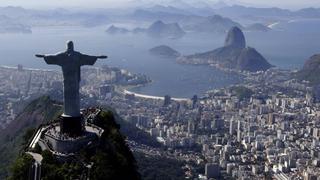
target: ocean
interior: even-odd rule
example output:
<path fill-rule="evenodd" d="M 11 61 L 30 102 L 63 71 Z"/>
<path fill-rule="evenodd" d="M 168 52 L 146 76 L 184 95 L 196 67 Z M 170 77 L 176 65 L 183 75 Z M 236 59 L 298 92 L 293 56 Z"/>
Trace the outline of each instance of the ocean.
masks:
<path fill-rule="evenodd" d="M 75 49 L 83 53 L 95 55 L 107 55 L 110 57 L 106 60 L 101 60 L 95 65 L 99 66 L 105 64 L 126 69 L 134 73 L 140 73 L 145 74 L 153 80 L 151 84 L 141 87 L 132 90 L 138 93 L 160 96 L 169 95 L 173 97 L 185 98 L 189 98 L 196 94 L 201 95 L 205 92 L 211 89 L 218 88 L 241 82 L 241 78 L 236 75 L 229 74 L 213 68 L 204 66 L 181 65 L 176 63 L 174 59 L 168 59 L 156 57 L 149 54 L 148 50 L 158 45 L 168 45 L 185 55 L 212 50 L 224 44 L 225 35 L 217 34 L 209 34 L 189 33 L 181 39 L 160 39 L 148 37 L 142 34 L 127 34 L 111 35 L 104 32 L 107 27 L 90 28 L 74 27 L 54 27 L 49 27 L 33 28 L 33 34 L 0 34 L 0 65 L 16 66 L 17 64 L 21 64 L 26 67 L 35 68 L 56 69 L 59 67 L 46 65 L 43 60 L 33 57 L 37 53 L 56 53 L 65 49 L 65 42 L 68 40 L 73 40 L 75 44 Z M 256 48 L 272 64 L 280 68 L 289 69 L 298 69 L 302 67 L 305 60 L 314 54 L 320 53 L 320 31 L 316 31 L 320 26 L 320 20 L 294 21 L 290 23 L 281 24 L 276 26 L 274 31 L 266 32 L 245 32 L 247 40 L 247 45 Z"/>

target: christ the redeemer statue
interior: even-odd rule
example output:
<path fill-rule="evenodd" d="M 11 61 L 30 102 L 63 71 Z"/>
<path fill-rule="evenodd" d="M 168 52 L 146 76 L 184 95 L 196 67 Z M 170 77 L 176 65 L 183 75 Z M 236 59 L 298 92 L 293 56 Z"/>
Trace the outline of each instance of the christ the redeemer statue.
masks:
<path fill-rule="evenodd" d="M 86 65 L 94 65 L 97 59 L 104 59 L 108 56 L 92 56 L 79 53 L 81 52 L 74 51 L 73 41 L 67 41 L 67 49 L 65 52 L 61 52 L 54 55 L 36 55 L 36 57 L 43 58 L 47 64 L 58 65 L 62 67 L 64 82 L 64 112 L 63 117 L 81 117 L 80 110 L 80 105 L 79 86 L 80 80 L 81 66 Z"/>

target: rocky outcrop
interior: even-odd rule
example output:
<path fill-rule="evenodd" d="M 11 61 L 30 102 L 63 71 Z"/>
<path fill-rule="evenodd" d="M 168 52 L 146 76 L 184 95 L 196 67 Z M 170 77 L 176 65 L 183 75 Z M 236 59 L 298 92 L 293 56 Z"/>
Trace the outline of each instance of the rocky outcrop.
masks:
<path fill-rule="evenodd" d="M 253 48 L 249 47 L 242 49 L 241 53 L 240 54 L 237 59 L 237 69 L 254 72 L 257 71 L 264 71 L 270 68 L 271 66 L 263 56 Z"/>
<path fill-rule="evenodd" d="M 160 45 L 160 46 L 155 47 L 149 50 L 150 53 L 157 56 L 171 58 L 176 58 L 180 56 L 180 53 L 177 51 L 168 46 L 164 45 Z"/>
<path fill-rule="evenodd" d="M 177 60 L 179 63 L 194 64 L 205 64 L 209 65 L 213 64 L 223 68 L 236 69 L 236 70 L 253 72 L 260 71 L 264 71 L 272 67 L 264 57 L 258 52 L 254 48 L 246 47 L 246 41 L 243 32 L 237 27 L 232 27 L 229 31 L 225 41 L 225 45 L 222 47 L 208 52 L 195 54 L 193 55 L 179 57 Z"/>
<path fill-rule="evenodd" d="M 241 49 L 246 47 L 246 42 L 245 37 L 242 31 L 237 27 L 232 27 L 229 31 L 226 38 L 225 43 L 225 47 L 231 46 L 229 47 L 237 48 Z"/>

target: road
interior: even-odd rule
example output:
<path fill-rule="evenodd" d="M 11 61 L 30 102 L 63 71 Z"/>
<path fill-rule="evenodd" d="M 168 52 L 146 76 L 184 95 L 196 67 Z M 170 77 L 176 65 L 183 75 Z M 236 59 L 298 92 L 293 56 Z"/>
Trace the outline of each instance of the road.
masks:
<path fill-rule="evenodd" d="M 154 96 L 141 94 L 132 92 L 127 90 L 123 90 L 123 93 L 126 94 L 132 94 L 136 96 L 134 97 L 137 97 L 149 99 L 160 100 L 164 100 L 164 97 Z M 180 102 L 190 101 L 190 99 L 184 98 L 171 98 L 172 100 Z"/>

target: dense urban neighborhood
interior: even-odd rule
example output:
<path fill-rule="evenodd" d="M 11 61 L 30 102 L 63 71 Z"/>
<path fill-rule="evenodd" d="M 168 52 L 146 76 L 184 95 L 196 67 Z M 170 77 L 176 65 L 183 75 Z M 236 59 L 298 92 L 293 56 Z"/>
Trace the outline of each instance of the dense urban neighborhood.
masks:
<path fill-rule="evenodd" d="M 241 72 L 244 78 L 243 83 L 209 91 L 204 96 L 196 95 L 187 99 L 174 98 L 167 95 L 163 97 L 145 96 L 131 92 L 128 88 L 147 84 L 152 82 L 146 75 L 132 74 L 125 70 L 104 66 L 83 69 L 81 85 L 81 101 L 83 108 L 93 106 L 112 107 L 126 121 L 133 124 L 140 129 L 148 133 L 161 144 L 159 148 L 141 144 L 129 139 L 127 142 L 133 152 L 138 152 L 153 156 L 162 156 L 182 162 L 186 178 L 208 179 L 213 178 L 260 179 L 265 178 L 286 179 L 312 179 L 319 176 L 320 168 L 319 140 L 320 134 L 319 114 L 320 110 L 317 97 L 308 82 L 303 82 L 293 79 L 294 72 L 288 70 L 270 69 L 264 72 Z M 26 104 L 37 97 L 48 94 L 54 99 L 62 100 L 62 78 L 59 71 L 50 70 L 25 69 L 21 66 L 16 67 L 1 67 L 0 76 L 2 80 L 0 92 L 1 104 L 1 128 L 5 128 L 17 115 Z"/>

